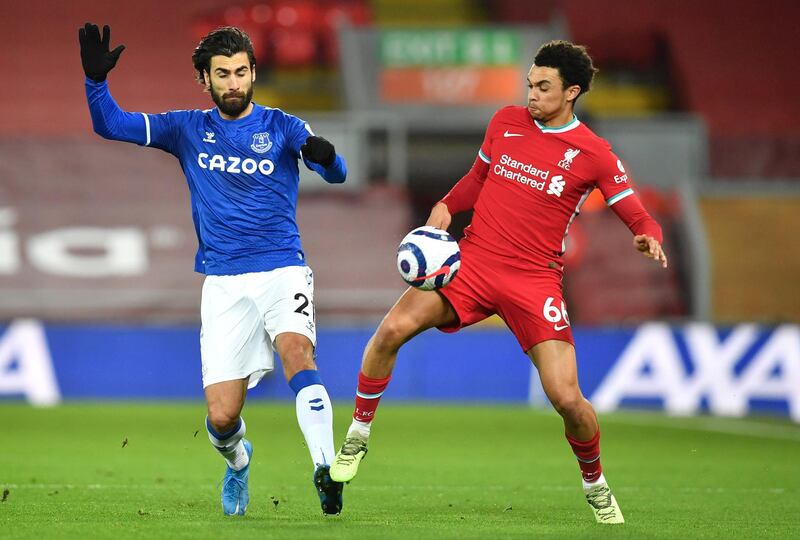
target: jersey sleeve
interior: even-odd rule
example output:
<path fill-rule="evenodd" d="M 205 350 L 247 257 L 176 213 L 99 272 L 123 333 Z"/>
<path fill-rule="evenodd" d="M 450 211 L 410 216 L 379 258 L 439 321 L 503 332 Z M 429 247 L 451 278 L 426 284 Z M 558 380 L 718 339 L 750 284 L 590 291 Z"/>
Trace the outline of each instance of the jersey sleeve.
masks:
<path fill-rule="evenodd" d="M 606 152 L 601 153 L 596 179 L 596 185 L 601 192 L 608 206 L 610 207 L 634 193 L 631 183 L 631 178 L 627 173 L 621 161 L 609 148 Z"/>
<path fill-rule="evenodd" d="M 484 185 L 489 168 L 489 165 L 479 156 L 475 160 L 469 172 L 457 182 L 444 198 L 439 201 L 446 205 L 450 214 L 456 214 L 473 208 Z"/>
<path fill-rule="evenodd" d="M 491 149 L 493 141 L 499 131 L 500 131 L 499 126 L 501 122 L 500 118 L 504 112 L 505 109 L 500 109 L 494 114 L 489 123 L 485 132 L 484 138 L 478 153 L 478 157 L 487 164 L 491 164 L 492 153 Z"/>
<path fill-rule="evenodd" d="M 290 114 L 286 114 L 284 127 L 285 139 L 287 142 L 287 146 L 293 150 L 296 156 L 301 156 L 300 148 L 305 142 L 308 137 L 314 134 L 307 122 Z"/>
<path fill-rule="evenodd" d="M 451 214 L 459 213 L 473 208 L 484 185 L 491 161 L 491 148 L 494 137 L 498 131 L 499 117 L 502 113 L 503 108 L 494 114 L 487 127 L 481 147 L 471 169 L 457 182 L 444 198 L 439 201 L 445 204 Z"/>
<path fill-rule="evenodd" d="M 308 123 L 292 115 L 287 114 L 285 117 L 286 122 L 285 127 L 285 135 L 287 143 L 287 147 L 292 149 L 296 158 L 302 156 L 300 149 L 308 137 L 314 135 L 314 133 Z M 337 153 L 334 162 L 326 168 L 319 164 L 311 162 L 303 158 L 303 162 L 308 169 L 317 172 L 327 183 L 342 183 L 346 180 L 347 172 L 346 164 L 342 156 Z"/>
<path fill-rule="evenodd" d="M 661 228 L 642 205 L 631 184 L 631 179 L 619 158 L 609 149 L 601 159 L 598 177 L 596 182 L 607 204 L 626 225 L 634 235 L 646 234 L 655 238 L 660 242 L 664 241 Z"/>
<path fill-rule="evenodd" d="M 142 113 L 145 121 L 145 146 L 161 149 L 174 155 L 178 155 L 178 142 L 180 131 L 180 126 L 184 124 L 189 111 L 171 111 L 157 114 L 152 114 Z"/>
<path fill-rule="evenodd" d="M 175 116 L 186 111 L 153 115 L 136 112 L 130 112 L 122 110 L 111 95 L 106 81 L 98 83 L 87 78 L 85 83 L 87 100 L 94 130 L 98 134 L 107 139 L 136 143 L 143 146 L 152 146 L 175 154 L 177 134 Z"/>

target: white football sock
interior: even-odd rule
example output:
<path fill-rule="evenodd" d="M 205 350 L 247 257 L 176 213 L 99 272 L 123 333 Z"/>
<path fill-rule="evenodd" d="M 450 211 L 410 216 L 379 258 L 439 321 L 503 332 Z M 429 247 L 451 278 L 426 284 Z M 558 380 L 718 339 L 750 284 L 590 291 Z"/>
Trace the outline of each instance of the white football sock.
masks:
<path fill-rule="evenodd" d="M 334 456 L 332 404 L 325 388 L 322 384 L 313 384 L 302 388 L 296 393 L 296 412 L 299 426 L 303 434 L 314 465 L 330 465 Z"/>
<path fill-rule="evenodd" d="M 591 483 L 582 480 L 583 486 L 584 491 L 588 491 L 606 482 L 603 472 L 595 481 Z"/>
<path fill-rule="evenodd" d="M 371 429 L 371 422 L 363 422 L 358 420 L 354 418 L 348 430 L 348 437 L 355 436 L 368 442 L 369 438 Z"/>
<path fill-rule="evenodd" d="M 214 447 L 223 457 L 230 468 L 236 471 L 241 470 L 249 464 L 249 459 L 246 450 L 242 441 L 246 432 L 246 424 L 240 416 L 238 428 L 233 433 L 229 432 L 224 434 L 220 434 L 213 429 L 206 416 L 206 425 L 209 439 Z"/>

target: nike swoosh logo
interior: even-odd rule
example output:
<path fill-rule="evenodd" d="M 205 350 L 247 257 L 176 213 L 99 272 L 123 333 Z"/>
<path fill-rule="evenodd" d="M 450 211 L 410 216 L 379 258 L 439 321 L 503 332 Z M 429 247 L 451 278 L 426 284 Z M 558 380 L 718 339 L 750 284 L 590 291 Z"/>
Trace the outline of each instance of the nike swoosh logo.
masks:
<path fill-rule="evenodd" d="M 557 325 L 554 325 L 554 330 L 559 331 L 560 331 L 569 327 L 569 325 L 565 325 L 561 326 Z"/>
<path fill-rule="evenodd" d="M 506 130 L 503 136 L 507 138 L 508 137 L 518 137 L 525 136 L 522 134 L 512 133 L 507 130 Z"/>
<path fill-rule="evenodd" d="M 435 272 L 429 275 L 416 278 L 412 281 L 418 281 L 425 280 L 444 274 L 446 275 L 450 271 L 450 267 L 448 266 L 444 266 Z"/>

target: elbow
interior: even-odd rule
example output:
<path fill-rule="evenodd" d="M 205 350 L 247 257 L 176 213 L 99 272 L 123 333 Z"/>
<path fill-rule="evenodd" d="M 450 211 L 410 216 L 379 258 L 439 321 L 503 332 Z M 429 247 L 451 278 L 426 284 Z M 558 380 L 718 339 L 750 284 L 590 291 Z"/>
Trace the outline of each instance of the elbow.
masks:
<path fill-rule="evenodd" d="M 93 129 L 95 133 L 105 139 L 111 139 L 112 135 L 111 131 L 105 123 L 95 121 L 93 124 Z"/>

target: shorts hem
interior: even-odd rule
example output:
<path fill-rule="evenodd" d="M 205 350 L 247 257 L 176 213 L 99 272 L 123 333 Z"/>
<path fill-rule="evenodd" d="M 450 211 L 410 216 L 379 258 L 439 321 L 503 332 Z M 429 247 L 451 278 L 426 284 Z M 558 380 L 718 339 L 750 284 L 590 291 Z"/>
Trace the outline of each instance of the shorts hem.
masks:
<path fill-rule="evenodd" d="M 574 339 L 571 335 L 569 338 L 564 337 L 550 336 L 544 336 L 546 337 L 535 338 L 531 344 L 527 346 L 523 346 L 521 342 L 518 341 L 524 352 L 526 354 L 535 346 L 543 342 L 553 340 L 566 342 L 575 347 Z"/>
<path fill-rule="evenodd" d="M 273 346 L 275 343 L 275 341 L 278 335 L 285 333 L 293 333 L 302 335 L 308 338 L 311 342 L 313 347 L 316 348 L 316 333 L 307 329 L 308 328 L 299 329 L 295 327 L 285 327 L 274 331 L 274 338 L 270 333 L 269 337 Z"/>
<path fill-rule="evenodd" d="M 464 327 L 458 306 L 453 301 L 443 290 L 436 290 L 435 292 L 448 303 L 455 313 L 456 319 L 453 323 L 435 327 L 440 331 L 446 333 L 455 333 Z"/>
<path fill-rule="evenodd" d="M 265 368 L 267 367 L 255 370 L 249 373 L 236 373 L 222 374 L 211 377 L 203 377 L 203 389 L 204 389 L 213 384 L 230 381 L 244 379 L 248 379 L 248 390 L 256 386 L 264 376 L 274 371 L 274 367 Z"/>

